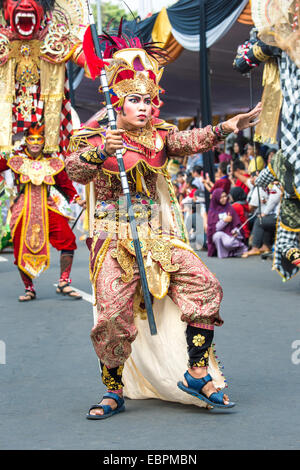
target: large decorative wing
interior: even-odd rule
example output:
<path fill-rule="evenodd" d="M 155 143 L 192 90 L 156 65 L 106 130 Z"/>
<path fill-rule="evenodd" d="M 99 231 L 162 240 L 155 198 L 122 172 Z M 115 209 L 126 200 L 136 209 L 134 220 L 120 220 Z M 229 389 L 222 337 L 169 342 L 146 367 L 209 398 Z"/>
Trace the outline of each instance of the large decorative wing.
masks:
<path fill-rule="evenodd" d="M 82 0 L 60 0 L 56 3 L 54 11 L 49 14 L 50 17 L 53 16 L 55 17 L 55 22 L 57 22 L 57 19 L 65 19 L 70 29 L 72 34 L 82 41 L 86 28 L 89 23 L 89 19 L 86 1 Z"/>
<path fill-rule="evenodd" d="M 252 0 L 252 17 L 256 27 L 259 32 L 259 38 L 264 42 L 269 45 L 278 47 L 287 53 L 296 64 L 300 68 L 300 17 L 299 2 L 296 0 Z"/>

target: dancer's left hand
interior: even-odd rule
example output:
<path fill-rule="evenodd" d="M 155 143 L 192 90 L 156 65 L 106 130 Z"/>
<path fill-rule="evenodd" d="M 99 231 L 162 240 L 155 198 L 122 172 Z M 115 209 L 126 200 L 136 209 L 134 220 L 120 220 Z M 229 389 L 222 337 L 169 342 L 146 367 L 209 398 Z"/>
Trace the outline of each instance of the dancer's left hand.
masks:
<path fill-rule="evenodd" d="M 249 113 L 239 114 L 232 118 L 222 123 L 222 127 L 223 131 L 227 133 L 232 132 L 236 134 L 241 131 L 249 127 L 253 127 L 257 125 L 260 121 L 258 118 L 262 109 L 262 105 L 260 101 Z"/>

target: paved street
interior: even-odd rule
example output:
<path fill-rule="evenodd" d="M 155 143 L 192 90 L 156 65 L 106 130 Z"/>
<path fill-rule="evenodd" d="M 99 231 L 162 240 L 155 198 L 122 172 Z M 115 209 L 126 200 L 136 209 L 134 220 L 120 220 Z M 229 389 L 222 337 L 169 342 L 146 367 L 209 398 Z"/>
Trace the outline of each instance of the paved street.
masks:
<path fill-rule="evenodd" d="M 108 420 L 91 422 L 84 418 L 90 405 L 98 401 L 104 389 L 100 381 L 98 365 L 89 337 L 92 320 L 92 305 L 87 301 L 73 301 L 56 295 L 54 286 L 59 274 L 57 251 L 52 251 L 52 267 L 36 281 L 38 300 L 26 304 L 17 302 L 17 297 L 24 291 L 10 254 L 0 254 L 0 345 L 6 345 L 6 364 L 0 364 L 0 449 L 185 449 L 300 449 L 300 402 L 299 398 L 300 380 L 300 343 L 300 275 L 284 285 L 277 273 L 271 272 L 271 261 L 262 261 L 258 258 L 221 260 L 208 258 L 202 252 L 203 260 L 218 277 L 224 289 L 222 316 L 225 320 L 224 326 L 215 332 L 216 351 L 225 367 L 224 372 L 229 384 L 229 395 L 238 405 L 229 411 L 216 410 L 208 411 L 189 406 L 155 400 L 127 400 L 127 411 Z M 79 246 L 72 274 L 74 286 L 91 295 L 88 268 L 88 253 L 83 242 L 78 242 Z M 299 352 L 292 348 L 297 340 Z"/>

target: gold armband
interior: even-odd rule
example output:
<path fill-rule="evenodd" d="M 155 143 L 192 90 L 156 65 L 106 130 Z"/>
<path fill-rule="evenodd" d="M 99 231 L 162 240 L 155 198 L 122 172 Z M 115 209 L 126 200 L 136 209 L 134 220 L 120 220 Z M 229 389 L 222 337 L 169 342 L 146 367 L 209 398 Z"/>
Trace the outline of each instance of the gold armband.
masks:
<path fill-rule="evenodd" d="M 86 163 L 97 165 L 101 164 L 108 158 L 107 154 L 103 152 L 103 150 L 102 149 L 99 153 L 97 148 L 95 148 L 95 149 L 84 152 L 80 155 L 80 160 L 81 160 Z"/>

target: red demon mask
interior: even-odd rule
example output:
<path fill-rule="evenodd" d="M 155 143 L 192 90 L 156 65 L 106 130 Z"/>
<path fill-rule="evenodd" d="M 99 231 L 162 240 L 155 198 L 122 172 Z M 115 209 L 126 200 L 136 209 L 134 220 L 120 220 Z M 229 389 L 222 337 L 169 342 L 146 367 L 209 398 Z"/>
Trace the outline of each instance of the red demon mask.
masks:
<path fill-rule="evenodd" d="M 39 29 L 45 13 L 43 1 L 29 0 L 3 0 L 3 6 L 4 16 L 7 24 L 11 26 L 12 31 L 16 32 L 20 39 L 31 39 Z"/>

